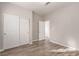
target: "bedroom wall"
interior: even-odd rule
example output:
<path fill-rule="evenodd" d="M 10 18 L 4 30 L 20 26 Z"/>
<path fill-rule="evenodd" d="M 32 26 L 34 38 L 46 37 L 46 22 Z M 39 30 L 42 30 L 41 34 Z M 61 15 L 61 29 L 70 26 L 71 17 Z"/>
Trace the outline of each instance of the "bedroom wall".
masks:
<path fill-rule="evenodd" d="M 62 45 L 69 47 L 71 49 L 78 49 L 79 51 L 79 3 L 73 3 L 71 4 L 66 6 L 62 8 L 60 8 L 57 10 L 53 12 L 45 17 L 45 20 L 49 20 L 50 22 L 50 40 L 51 42 L 55 42 Z"/>

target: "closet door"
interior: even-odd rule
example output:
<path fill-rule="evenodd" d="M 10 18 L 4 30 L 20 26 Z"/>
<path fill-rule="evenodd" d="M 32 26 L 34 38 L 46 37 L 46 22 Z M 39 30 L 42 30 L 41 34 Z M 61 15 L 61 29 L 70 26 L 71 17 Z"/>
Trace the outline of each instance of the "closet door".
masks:
<path fill-rule="evenodd" d="M 45 22 L 43 21 L 39 21 L 39 40 L 44 40 L 45 38 Z"/>
<path fill-rule="evenodd" d="M 21 45 L 29 43 L 29 32 L 30 34 L 29 29 L 29 19 L 25 16 L 20 16 L 20 43 Z"/>
<path fill-rule="evenodd" d="M 4 49 L 7 49 L 15 47 L 19 45 L 19 16 L 14 15 L 4 14 Z"/>

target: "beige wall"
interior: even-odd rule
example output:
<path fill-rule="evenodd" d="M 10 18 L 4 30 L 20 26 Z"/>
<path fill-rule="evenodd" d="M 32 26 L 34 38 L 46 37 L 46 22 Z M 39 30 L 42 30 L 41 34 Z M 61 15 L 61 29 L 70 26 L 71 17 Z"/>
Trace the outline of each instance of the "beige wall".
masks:
<path fill-rule="evenodd" d="M 50 41 L 58 43 L 62 45 L 70 47 L 75 49 L 79 49 L 79 3 L 73 3 L 69 5 L 59 9 L 53 12 L 47 16 L 46 17 L 45 19 L 50 21 Z"/>

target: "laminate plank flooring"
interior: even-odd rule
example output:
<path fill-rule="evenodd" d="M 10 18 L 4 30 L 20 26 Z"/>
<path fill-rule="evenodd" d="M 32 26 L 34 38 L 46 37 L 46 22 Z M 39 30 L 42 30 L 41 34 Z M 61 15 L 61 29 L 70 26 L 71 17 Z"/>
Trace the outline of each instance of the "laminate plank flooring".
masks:
<path fill-rule="evenodd" d="M 0 53 L 1 56 L 78 56 L 79 55 L 79 51 L 63 51 L 68 48 L 63 46 L 62 46 L 55 43 L 52 43 L 47 40 L 42 40 L 40 41 L 36 41 L 32 43 L 34 44 L 28 44 L 24 45 L 14 48 L 6 50 Z"/>

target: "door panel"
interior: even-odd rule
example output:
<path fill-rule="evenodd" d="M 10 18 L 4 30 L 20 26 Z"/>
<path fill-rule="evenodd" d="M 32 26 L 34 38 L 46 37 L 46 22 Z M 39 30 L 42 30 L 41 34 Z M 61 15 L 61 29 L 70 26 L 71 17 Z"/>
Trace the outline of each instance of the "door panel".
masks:
<path fill-rule="evenodd" d="M 29 19 L 25 16 L 21 16 L 20 19 L 20 44 L 25 44 L 29 43 Z"/>
<path fill-rule="evenodd" d="M 29 19 L 25 16 L 18 16 L 12 15 L 4 14 L 4 49 L 7 49 L 15 47 L 21 45 L 29 43 Z"/>
<path fill-rule="evenodd" d="M 4 49 L 12 48 L 18 46 L 19 44 L 19 16 L 12 15 L 4 14 Z"/>

